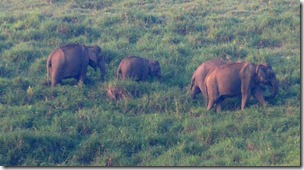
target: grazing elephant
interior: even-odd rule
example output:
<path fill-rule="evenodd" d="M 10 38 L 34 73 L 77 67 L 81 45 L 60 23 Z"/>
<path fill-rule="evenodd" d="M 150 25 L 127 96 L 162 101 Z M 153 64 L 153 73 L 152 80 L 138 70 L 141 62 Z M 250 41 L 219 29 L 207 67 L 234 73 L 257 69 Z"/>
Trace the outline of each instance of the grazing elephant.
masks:
<path fill-rule="evenodd" d="M 159 81 L 161 78 L 161 68 L 159 62 L 155 60 L 150 60 L 143 58 L 135 56 L 129 56 L 123 59 L 122 59 L 119 65 L 117 72 L 117 78 L 118 78 L 123 80 L 130 79 L 134 81 L 146 81 L 148 77 L 148 75 L 157 77 Z"/>
<path fill-rule="evenodd" d="M 262 91 L 260 87 L 261 84 L 270 85 L 272 88 L 272 94 L 268 97 L 273 98 L 277 94 L 278 90 L 278 82 L 275 74 L 270 65 L 264 64 L 255 64 L 247 62 L 236 62 L 226 64 L 219 67 L 214 70 L 207 75 L 205 81 L 205 87 L 206 93 L 208 97 L 208 103 L 207 110 L 210 110 L 216 103 L 216 111 L 219 112 L 221 111 L 221 102 L 227 97 L 231 97 L 239 95 L 242 95 L 241 109 L 244 109 L 247 101 L 248 101 L 251 94 L 258 100 L 260 104 L 265 105 L 264 97 Z"/>
<path fill-rule="evenodd" d="M 97 46 L 88 46 L 77 44 L 70 44 L 54 49 L 48 57 L 46 66 L 47 68 L 47 75 L 51 77 L 51 83 L 52 87 L 61 82 L 62 79 L 75 78 L 78 82 L 81 81 L 85 83 L 87 68 L 89 64 L 95 71 L 98 66 L 101 72 L 100 79 L 103 80 L 105 75 L 105 69 L 104 60 L 102 56 L 102 52 L 100 47 L 96 45 Z"/>
<path fill-rule="evenodd" d="M 209 72 L 220 66 L 225 64 L 231 62 L 230 60 L 224 60 L 220 58 L 216 58 L 204 62 L 200 65 L 197 68 L 193 74 L 191 80 L 190 91 L 190 95 L 192 99 L 194 99 L 196 95 L 202 92 L 205 99 L 205 101 L 207 101 L 206 96 L 204 93 L 204 84 L 205 78 Z"/>

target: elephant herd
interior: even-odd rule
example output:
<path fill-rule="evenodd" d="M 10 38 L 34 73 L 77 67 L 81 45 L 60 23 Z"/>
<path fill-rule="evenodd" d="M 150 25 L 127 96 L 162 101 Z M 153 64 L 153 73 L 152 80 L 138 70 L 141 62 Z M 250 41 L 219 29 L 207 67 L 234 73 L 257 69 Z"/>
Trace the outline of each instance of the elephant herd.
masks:
<path fill-rule="evenodd" d="M 70 44 L 68 45 L 62 46 L 52 51 L 47 60 L 47 75 L 51 77 L 51 83 L 52 87 L 61 82 L 63 79 L 74 78 L 78 81 L 85 82 L 87 69 L 88 65 L 92 67 L 96 71 L 97 66 L 100 70 L 101 74 L 100 80 L 104 80 L 105 75 L 106 71 L 103 57 L 101 48 L 98 46 L 88 46 L 77 44 Z M 155 76 L 159 79 L 161 79 L 161 70 L 159 62 L 154 60 L 150 60 L 135 56 L 130 56 L 123 59 L 120 64 L 117 71 L 117 77 L 123 80 L 130 79 L 136 81 L 146 81 L 148 75 Z"/>
<path fill-rule="evenodd" d="M 240 61 L 236 62 L 217 58 L 202 63 L 194 72 L 191 79 L 190 92 L 191 99 L 194 99 L 197 94 L 201 92 L 202 93 L 207 104 L 207 110 L 210 110 L 215 104 L 217 113 L 221 111 L 221 102 L 227 97 L 242 96 L 241 109 L 245 108 L 246 103 L 251 95 L 258 100 L 259 104 L 266 105 L 265 99 L 272 98 L 278 93 L 278 82 L 275 74 L 270 65 L 264 64 L 258 64 L 258 65 L 248 62 Z M 91 66 L 96 72 L 97 66 L 100 70 L 100 80 L 104 80 L 106 72 L 104 61 L 101 48 L 97 45 L 93 46 L 89 46 L 78 44 L 67 44 L 69 45 L 62 46 L 53 50 L 47 59 L 47 77 L 51 76 L 51 86 L 53 87 L 64 79 L 74 78 L 79 82 L 85 82 L 86 78 L 87 67 Z M 135 81 L 146 81 L 149 75 L 158 79 L 161 80 L 161 68 L 159 62 L 155 60 L 149 60 L 141 57 L 133 56 L 129 56 L 121 60 L 116 73 L 117 78 L 123 80 L 129 79 Z M 262 85 L 270 85 L 272 89 L 272 95 L 264 97 L 262 90 Z"/>
<path fill-rule="evenodd" d="M 270 85 L 272 89 L 272 93 L 271 96 L 265 96 L 266 99 L 275 97 L 278 92 L 278 82 L 275 74 L 270 65 L 264 64 L 259 64 L 257 65 L 249 62 L 245 62 L 241 61 L 235 62 L 227 60 L 218 59 L 214 59 L 205 62 L 200 65 L 193 74 L 191 81 L 190 95 L 193 99 L 197 93 L 202 92 L 204 97 L 207 102 L 207 110 L 210 110 L 216 104 L 216 111 L 219 112 L 221 111 L 221 104 L 223 100 L 227 97 L 232 97 L 240 95 L 242 96 L 241 109 L 244 109 L 247 102 L 252 94 L 255 99 L 257 99 L 260 104 L 264 105 L 266 104 L 263 93 L 261 87 L 263 85 Z"/>

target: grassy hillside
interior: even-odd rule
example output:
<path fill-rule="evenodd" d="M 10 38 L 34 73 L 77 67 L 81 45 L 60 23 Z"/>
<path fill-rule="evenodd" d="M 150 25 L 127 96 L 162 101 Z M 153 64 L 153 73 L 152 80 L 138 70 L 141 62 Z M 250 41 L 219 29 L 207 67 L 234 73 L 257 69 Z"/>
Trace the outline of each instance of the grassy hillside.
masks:
<path fill-rule="evenodd" d="M 115 166 L 300 166 L 300 102 L 301 98 L 300 89 L 301 84 L 300 67 L 300 2 L 293 0 L 272 0 L 246 1 L 228 0 L 224 1 L 194 0 L 143 0 L 23 0 L 1 0 L 0 6 L 0 165 L 7 166 L 104 166 L 109 163 Z M 231 98 L 224 101 L 222 112 L 207 111 L 201 93 L 197 100 L 191 101 L 188 91 L 191 75 L 200 63 L 215 57 L 229 58 L 235 61 L 239 60 L 257 63 L 269 62 L 276 73 L 280 88 L 278 95 L 263 108 L 252 96 L 246 110 L 240 110 L 240 98 Z M 89 45 L 98 45 L 102 48 L 106 62 L 107 73 L 105 82 L 99 82 L 99 73 L 90 68 L 87 75 L 90 81 L 85 85 L 77 85 L 74 80 L 66 80 L 62 86 L 57 86 L 53 89 L 42 84 L 46 77 L 46 60 L 51 51 L 59 46 L 70 43 L 79 43 Z M 120 60 L 128 55 L 136 55 L 160 61 L 164 81 L 160 83 L 153 80 L 143 83 L 116 81 L 115 73 Z M 125 100 L 113 101 L 106 95 L 109 88 L 121 89 L 127 94 Z"/>

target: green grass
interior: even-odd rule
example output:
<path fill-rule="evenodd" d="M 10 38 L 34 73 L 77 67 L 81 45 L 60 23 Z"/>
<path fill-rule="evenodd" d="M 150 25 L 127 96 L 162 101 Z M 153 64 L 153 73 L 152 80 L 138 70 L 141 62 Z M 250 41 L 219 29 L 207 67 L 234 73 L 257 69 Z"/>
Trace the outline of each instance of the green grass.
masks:
<path fill-rule="evenodd" d="M 296 1 L 278 0 L 243 1 L 229 0 L 220 2 L 212 1 L 190 0 L 163 1 L 107 0 L 84 1 L 80 0 L 52 0 L 51 4 L 46 0 L 0 1 L 0 165 L 5 166 L 104 166 L 111 159 L 113 166 L 300 166 L 300 115 L 301 87 L 300 64 L 300 3 Z M 189 94 L 189 85 L 192 74 L 200 63 L 215 57 L 221 57 L 258 63 L 269 62 L 276 73 L 280 88 L 278 95 L 263 107 L 252 97 L 245 110 L 240 110 L 240 98 L 231 98 L 224 101 L 222 112 L 206 111 L 205 103 L 200 93 L 197 100 L 191 101 Z M 69 43 L 79 43 L 89 45 L 99 45 L 103 50 L 107 71 L 105 82 L 99 82 L 99 73 L 90 68 L 87 75 L 89 79 L 85 86 L 77 85 L 74 80 L 66 80 L 62 86 L 57 86 L 53 89 L 42 84 L 46 78 L 46 70 L 45 65 L 47 57 L 54 48 Z M 135 55 L 158 60 L 162 66 L 163 81 L 160 83 L 152 79 L 144 83 L 116 80 L 115 75 L 120 60 L 128 55 Z M 112 87 L 125 90 L 129 100 L 112 101 L 107 95 L 107 89 Z"/>

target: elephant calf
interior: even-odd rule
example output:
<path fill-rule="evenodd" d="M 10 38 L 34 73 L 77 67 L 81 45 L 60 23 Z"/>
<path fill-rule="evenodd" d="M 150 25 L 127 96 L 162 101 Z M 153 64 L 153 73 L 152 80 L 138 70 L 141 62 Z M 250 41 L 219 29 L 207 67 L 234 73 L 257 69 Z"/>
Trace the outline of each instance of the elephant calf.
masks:
<path fill-rule="evenodd" d="M 85 82 L 86 75 L 88 64 L 96 71 L 96 67 L 99 67 L 101 74 L 101 80 L 103 80 L 105 75 L 105 67 L 101 49 L 99 46 L 88 46 L 77 44 L 70 44 L 54 49 L 48 57 L 46 66 L 47 68 L 47 75 L 51 77 L 51 81 L 52 87 L 61 82 L 62 79 L 74 78 L 80 81 Z"/>
<path fill-rule="evenodd" d="M 262 84 L 270 85 L 272 88 L 272 94 L 270 98 L 274 97 L 278 91 L 278 84 L 275 73 L 270 65 L 262 64 L 255 65 L 255 64 L 247 62 L 237 62 L 225 64 L 219 67 L 214 70 L 207 75 L 205 81 L 205 87 L 206 93 L 208 97 L 208 103 L 207 110 L 210 110 L 215 103 L 217 112 L 221 112 L 221 102 L 227 97 L 231 97 L 239 95 L 242 95 L 241 109 L 244 109 L 247 101 L 249 100 L 250 95 L 252 95 L 258 100 L 260 104 L 265 104 L 265 100 L 260 86 Z"/>
<path fill-rule="evenodd" d="M 158 78 L 160 81 L 161 77 L 161 68 L 159 62 L 155 60 L 150 60 L 143 58 L 135 56 L 129 56 L 123 59 L 122 59 L 117 70 L 117 78 L 120 79 L 124 80 L 129 79 L 136 81 L 146 81 L 149 75 L 153 77 L 154 76 Z"/>

